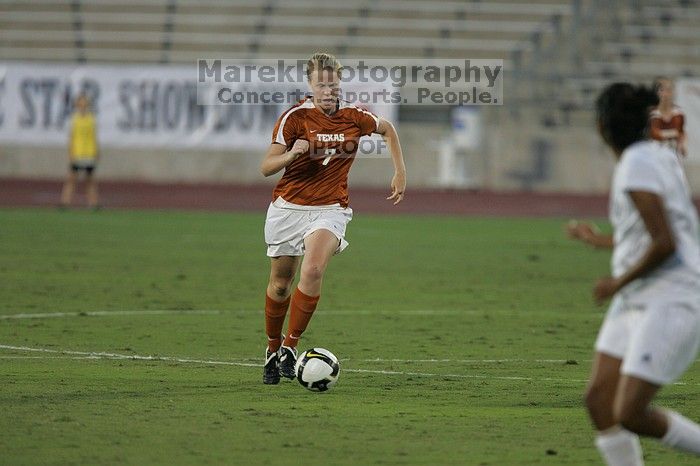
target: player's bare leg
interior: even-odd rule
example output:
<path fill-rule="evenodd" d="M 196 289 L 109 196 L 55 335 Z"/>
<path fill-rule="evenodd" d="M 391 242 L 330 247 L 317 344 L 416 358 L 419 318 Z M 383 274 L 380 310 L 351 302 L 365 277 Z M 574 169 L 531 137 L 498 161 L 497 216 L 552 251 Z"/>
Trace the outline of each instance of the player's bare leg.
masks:
<path fill-rule="evenodd" d="M 620 376 L 619 374 L 622 360 L 613 357 L 603 353 L 595 353 L 590 379 L 586 388 L 585 403 L 590 417 L 597 430 L 603 431 L 612 427 L 617 424 L 615 419 L 613 410 L 615 397 Z"/>
<path fill-rule="evenodd" d="M 303 293 L 309 296 L 319 296 L 321 291 L 321 287 L 323 275 L 331 258 L 339 246 L 339 240 L 331 231 L 324 229 L 320 229 L 315 231 L 305 238 L 304 242 L 305 246 L 305 254 L 302 262 L 300 279 L 298 287 Z"/>
<path fill-rule="evenodd" d="M 652 407 L 651 402 L 658 391 L 661 387 L 633 376 L 623 376 L 619 386 L 614 409 L 616 417 L 625 428 L 638 434 L 661 439 L 663 443 L 674 448 L 693 453 L 700 456 L 700 425 L 675 412 Z"/>
<path fill-rule="evenodd" d="M 271 258 L 271 271 L 267 289 L 267 295 L 273 300 L 280 303 L 286 300 L 290 295 L 292 290 L 291 286 L 294 280 L 299 264 L 301 261 L 301 256 L 282 256 Z"/>
<path fill-rule="evenodd" d="M 637 434 L 659 438 L 663 437 L 668 427 L 664 412 L 650 406 L 652 400 L 661 387 L 631 376 L 622 376 L 618 388 L 614 406 L 614 414 L 619 423 L 625 428 Z"/>
<path fill-rule="evenodd" d="M 62 189 L 61 198 L 60 202 L 62 207 L 66 207 L 71 204 L 73 197 L 75 189 L 76 179 L 76 173 L 70 170 L 67 175 Z"/>
<path fill-rule="evenodd" d="M 282 343 L 282 330 L 289 304 L 292 284 L 301 259 L 299 256 L 281 256 L 271 258 L 271 272 L 266 292 L 265 321 L 268 344 L 266 349 L 263 376 L 263 383 L 268 384 L 276 384 L 280 382 L 279 361 L 279 350 Z"/>
<path fill-rule="evenodd" d="M 338 248 L 339 241 L 333 233 L 325 229 L 316 230 L 304 239 L 305 255 L 301 265 L 300 280 L 298 285 L 291 298 L 290 309 L 290 316 L 287 335 L 280 352 L 280 372 L 283 377 L 294 378 L 294 365 L 296 361 L 296 347 L 300 337 L 306 328 L 316 308 L 320 295 L 323 276 L 330 259 Z"/>
<path fill-rule="evenodd" d="M 620 369 L 622 360 L 597 351 L 594 358 L 591 377 L 586 390 L 585 403 L 590 417 L 598 432 L 595 444 L 608 466 L 627 465 L 643 465 L 641 446 L 637 435 L 622 428 L 619 424 L 614 412 L 615 400 L 620 379 Z"/>
<path fill-rule="evenodd" d="M 86 190 L 87 194 L 88 206 L 92 208 L 98 208 L 98 188 L 96 179 L 92 173 L 88 173 L 86 176 Z"/>

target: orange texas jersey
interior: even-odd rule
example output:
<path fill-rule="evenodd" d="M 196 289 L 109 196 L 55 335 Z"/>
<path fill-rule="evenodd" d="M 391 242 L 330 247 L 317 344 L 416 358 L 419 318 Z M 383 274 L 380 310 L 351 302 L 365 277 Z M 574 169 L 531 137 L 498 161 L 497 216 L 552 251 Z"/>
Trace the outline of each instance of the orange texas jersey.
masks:
<path fill-rule="evenodd" d="M 650 112 L 650 119 L 651 137 L 656 140 L 666 143 L 674 147 L 677 143 L 684 130 L 684 115 L 678 107 L 673 107 L 671 114 L 666 119 L 656 107 Z"/>
<path fill-rule="evenodd" d="M 273 200 L 281 196 L 284 200 L 296 204 L 308 206 L 323 206 L 337 204 L 347 208 L 349 202 L 348 193 L 348 174 L 359 146 L 359 139 L 376 131 L 379 120 L 376 115 L 340 100 L 337 111 L 330 116 L 315 107 L 311 98 L 306 98 L 282 114 L 275 125 L 272 136 L 272 142 L 285 145 L 289 151 L 297 139 L 306 139 L 309 143 L 310 149 L 288 165 L 273 192 Z"/>

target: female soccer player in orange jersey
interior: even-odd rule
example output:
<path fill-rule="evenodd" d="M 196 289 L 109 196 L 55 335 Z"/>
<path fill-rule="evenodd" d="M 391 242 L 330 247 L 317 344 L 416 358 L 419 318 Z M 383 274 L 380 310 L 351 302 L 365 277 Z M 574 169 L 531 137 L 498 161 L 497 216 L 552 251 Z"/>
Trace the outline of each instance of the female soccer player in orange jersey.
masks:
<path fill-rule="evenodd" d="M 325 53 L 316 53 L 307 61 L 307 76 L 312 94 L 282 114 L 273 131 L 272 142 L 261 165 L 263 176 L 270 176 L 284 169 L 284 174 L 275 187 L 265 223 L 265 239 L 268 246 L 267 254 L 271 259 L 271 272 L 266 292 L 265 319 L 268 340 L 263 377 L 264 384 L 278 384 L 281 376 L 293 379 L 297 345 L 315 310 L 320 297 L 322 280 L 330 258 L 348 246 L 345 236 L 346 225 L 352 219 L 352 210 L 348 205 L 348 174 L 358 148 L 360 137 L 376 133 L 384 136 L 393 161 L 395 172 L 391 182 L 392 194 L 387 198 L 397 204 L 403 200 L 406 183 L 406 171 L 397 133 L 391 122 L 339 99 L 341 66 L 335 56 Z M 286 336 L 283 341 L 282 330 L 288 308 L 291 312 Z M 300 280 L 292 293 L 292 285 L 300 265 Z"/>
<path fill-rule="evenodd" d="M 666 144 L 682 156 L 687 156 L 686 139 L 686 135 L 684 130 L 685 116 L 679 107 L 674 104 L 674 84 L 672 80 L 668 78 L 662 77 L 654 80 L 654 88 L 657 93 L 659 101 L 658 106 L 652 109 L 650 116 L 650 134 L 652 138 Z"/>

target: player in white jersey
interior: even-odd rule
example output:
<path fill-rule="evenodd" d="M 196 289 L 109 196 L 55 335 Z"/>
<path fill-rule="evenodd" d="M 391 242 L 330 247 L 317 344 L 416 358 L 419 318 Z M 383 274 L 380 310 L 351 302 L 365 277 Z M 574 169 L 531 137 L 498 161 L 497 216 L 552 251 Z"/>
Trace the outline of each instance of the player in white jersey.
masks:
<path fill-rule="evenodd" d="M 610 218 L 614 235 L 603 235 L 587 223 L 572 222 L 568 227 L 569 236 L 597 247 L 613 247 L 612 276 L 599 279 L 592 293 L 599 304 L 612 297 L 609 309 L 596 341 L 594 362 L 585 400 L 589 414 L 598 432 L 596 444 L 607 465 L 643 465 L 642 453 L 638 435 L 659 438 L 665 445 L 700 455 L 700 426 L 675 412 L 650 405 L 660 388 L 678 379 L 695 360 L 700 344 L 700 249 L 698 237 L 698 219 L 681 165 L 673 151 L 647 138 L 649 110 L 656 100 L 652 89 L 617 83 L 606 88 L 596 101 L 598 131 L 617 158 L 610 197 Z"/>

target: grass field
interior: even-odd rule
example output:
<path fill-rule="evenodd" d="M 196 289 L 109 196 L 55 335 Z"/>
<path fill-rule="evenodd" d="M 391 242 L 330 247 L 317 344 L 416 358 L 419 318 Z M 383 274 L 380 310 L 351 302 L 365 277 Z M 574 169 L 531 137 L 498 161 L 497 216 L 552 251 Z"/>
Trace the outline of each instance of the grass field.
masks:
<path fill-rule="evenodd" d="M 592 251 L 564 239 L 560 220 L 384 217 L 357 215 L 349 227 L 350 248 L 331 262 L 319 308 L 300 347 L 326 346 L 342 359 L 339 385 L 326 394 L 311 394 L 293 381 L 265 387 L 261 382 L 261 360 L 265 342 L 262 307 L 268 264 L 262 239 L 262 215 L 165 212 L 0 210 L 0 465 L 152 465 L 233 464 L 237 465 L 396 464 L 453 465 L 600 464 L 580 398 L 590 368 L 591 346 L 604 311 L 592 305 L 589 293 L 594 278 L 607 272 L 608 252 Z M 663 391 L 661 402 L 700 420 L 700 369 L 694 365 L 680 383 Z M 643 441 L 648 465 L 690 465 L 694 459 L 669 451 L 652 441 Z"/>

